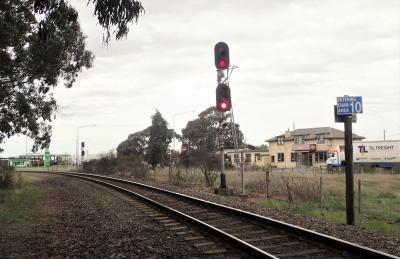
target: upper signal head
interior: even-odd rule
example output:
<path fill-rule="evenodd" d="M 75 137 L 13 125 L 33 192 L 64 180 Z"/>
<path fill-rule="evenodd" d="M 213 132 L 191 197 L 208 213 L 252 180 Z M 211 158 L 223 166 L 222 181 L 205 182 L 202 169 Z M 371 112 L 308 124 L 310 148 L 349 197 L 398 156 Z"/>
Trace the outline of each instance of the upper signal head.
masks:
<path fill-rule="evenodd" d="M 215 59 L 215 65 L 217 69 L 227 69 L 229 66 L 229 49 L 228 45 L 224 42 L 219 42 L 215 45 L 214 49 Z"/>

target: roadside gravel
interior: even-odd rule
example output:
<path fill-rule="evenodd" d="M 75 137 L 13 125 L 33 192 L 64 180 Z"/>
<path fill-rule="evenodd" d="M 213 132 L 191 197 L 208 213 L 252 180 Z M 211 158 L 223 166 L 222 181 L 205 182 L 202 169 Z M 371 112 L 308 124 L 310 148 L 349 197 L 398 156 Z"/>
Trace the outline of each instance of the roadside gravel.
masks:
<path fill-rule="evenodd" d="M 184 240 L 150 218 L 146 217 L 126 201 L 118 197 L 119 193 L 112 192 L 94 184 L 60 176 L 45 175 L 35 176 L 41 178 L 39 185 L 46 190 L 44 196 L 37 206 L 34 220 L 36 224 L 23 235 L 16 236 L 0 234 L 0 258 L 64 258 L 68 257 L 77 258 L 164 258 L 195 257 L 199 252 Z"/>
<path fill-rule="evenodd" d="M 255 213 L 291 224 L 349 241 L 361 245 L 391 254 L 396 256 L 400 256 L 400 239 L 395 237 L 375 232 L 361 228 L 357 226 L 351 226 L 344 224 L 338 224 L 327 222 L 322 220 L 288 212 L 286 211 L 268 208 L 262 208 L 256 201 L 258 200 L 253 197 L 225 196 L 215 195 L 212 190 L 214 189 L 194 186 L 186 187 L 179 187 L 166 183 L 162 183 L 149 180 L 134 180 L 136 181 L 155 186 L 203 199 L 228 206 Z"/>

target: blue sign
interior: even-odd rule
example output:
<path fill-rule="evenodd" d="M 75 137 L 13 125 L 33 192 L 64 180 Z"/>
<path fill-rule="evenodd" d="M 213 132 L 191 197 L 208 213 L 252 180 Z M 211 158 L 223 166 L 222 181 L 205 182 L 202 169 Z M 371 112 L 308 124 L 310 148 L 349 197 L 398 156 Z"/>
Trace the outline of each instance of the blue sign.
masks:
<path fill-rule="evenodd" d="M 362 97 L 360 96 L 352 96 L 354 97 L 349 96 L 346 96 L 342 97 L 337 97 L 337 115 L 350 115 L 358 113 L 363 113 L 362 104 Z"/>

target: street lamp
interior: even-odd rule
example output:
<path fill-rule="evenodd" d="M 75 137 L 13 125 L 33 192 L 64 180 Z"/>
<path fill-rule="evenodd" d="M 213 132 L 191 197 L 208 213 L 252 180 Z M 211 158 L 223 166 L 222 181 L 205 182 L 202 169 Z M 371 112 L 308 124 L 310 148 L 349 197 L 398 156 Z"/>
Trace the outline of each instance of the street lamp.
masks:
<path fill-rule="evenodd" d="M 84 128 L 90 127 L 94 127 L 97 125 L 95 124 L 89 124 L 87 125 L 77 126 L 76 135 L 76 158 L 75 156 L 76 167 L 78 168 L 80 160 L 79 149 L 79 129 Z"/>

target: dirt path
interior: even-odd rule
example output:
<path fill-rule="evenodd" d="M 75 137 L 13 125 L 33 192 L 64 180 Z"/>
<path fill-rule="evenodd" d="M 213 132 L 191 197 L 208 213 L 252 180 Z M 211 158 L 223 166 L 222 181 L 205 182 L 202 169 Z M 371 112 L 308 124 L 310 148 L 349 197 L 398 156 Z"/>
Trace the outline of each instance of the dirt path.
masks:
<path fill-rule="evenodd" d="M 65 177 L 48 175 L 34 175 L 33 177 L 40 177 L 39 186 L 46 190 L 36 207 L 33 220 L 34 224 L 24 235 L 12 236 L 0 233 L 0 258 L 58 258 L 62 257 L 115 258 L 166 258 L 191 257 L 198 253 L 195 249 L 178 236 L 168 232 L 166 228 L 139 212 L 125 200 L 120 198 L 119 194 L 93 184 Z"/>

